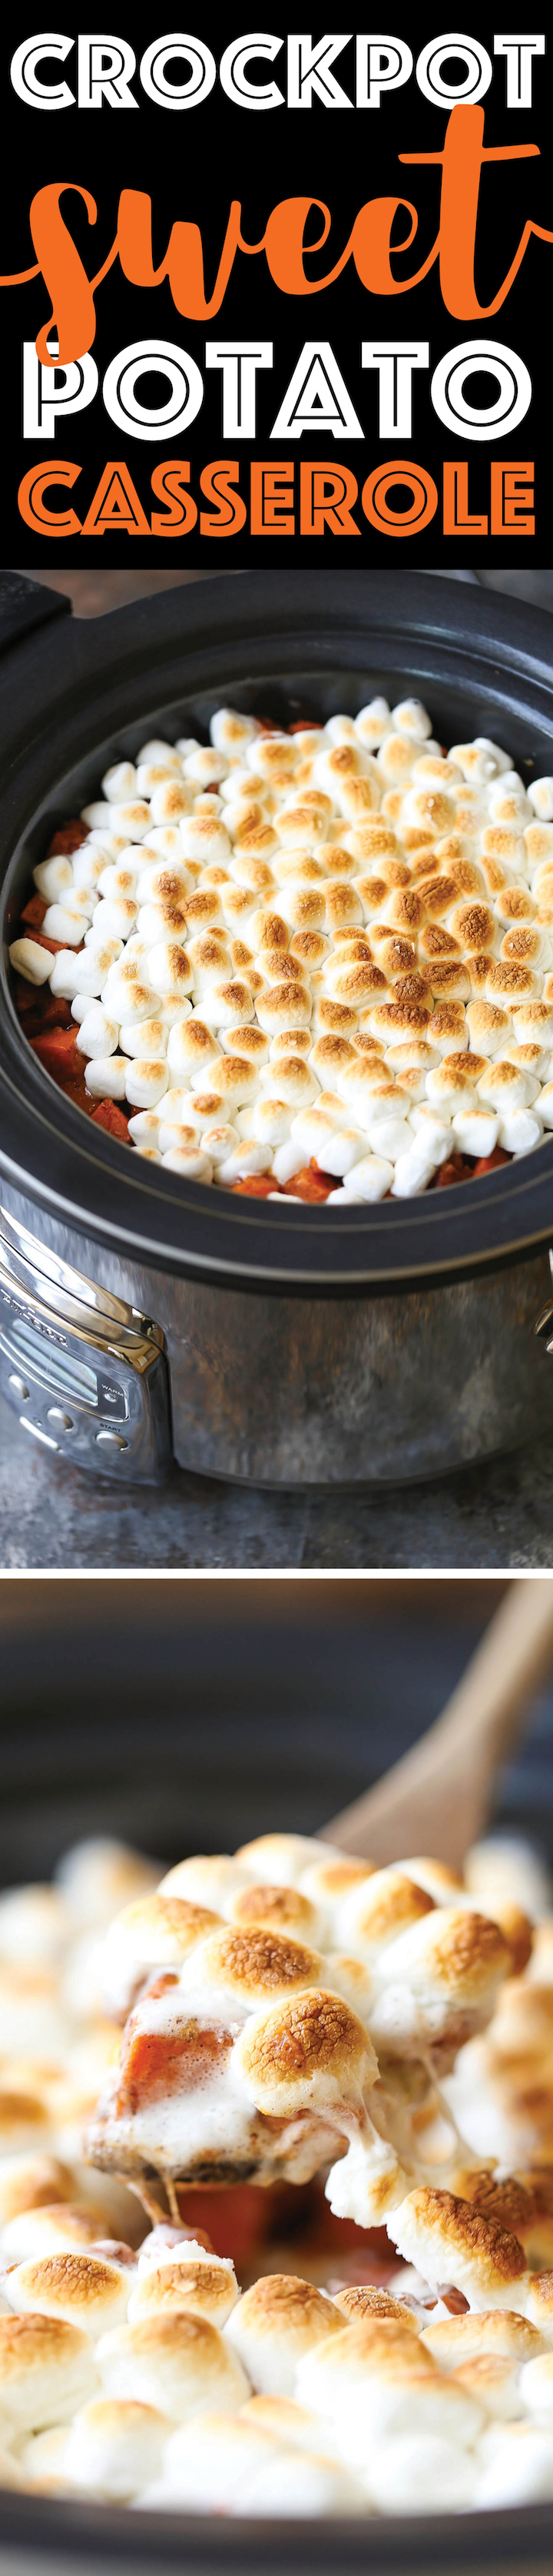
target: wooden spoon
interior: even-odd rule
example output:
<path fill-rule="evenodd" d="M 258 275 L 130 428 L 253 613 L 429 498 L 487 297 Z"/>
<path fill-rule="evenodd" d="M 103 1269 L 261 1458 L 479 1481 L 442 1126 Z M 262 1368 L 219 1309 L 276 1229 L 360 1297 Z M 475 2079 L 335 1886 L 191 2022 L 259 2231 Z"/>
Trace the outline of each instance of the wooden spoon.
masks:
<path fill-rule="evenodd" d="M 536 1691 L 553 1669 L 553 1578 L 516 1579 L 509 1587 L 441 1717 L 377 1784 L 322 1828 L 323 1837 L 360 1857 L 369 1857 L 380 1865 L 418 1853 L 432 1854 L 453 1867 L 461 1869 L 467 1849 L 479 1838 L 491 1808 L 496 1770 L 522 1735 Z"/>

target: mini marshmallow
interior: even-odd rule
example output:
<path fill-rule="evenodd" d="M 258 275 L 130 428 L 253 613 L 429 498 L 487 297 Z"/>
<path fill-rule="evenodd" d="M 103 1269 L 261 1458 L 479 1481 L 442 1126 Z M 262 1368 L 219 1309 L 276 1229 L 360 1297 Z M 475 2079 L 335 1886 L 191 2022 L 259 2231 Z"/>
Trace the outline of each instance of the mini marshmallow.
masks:
<path fill-rule="evenodd" d="M 119 1024 L 111 1020 L 99 1001 L 95 1007 L 89 1008 L 77 1029 L 76 1040 L 77 1048 L 86 1056 L 90 1058 L 111 1056 L 117 1049 L 119 1038 Z"/>
<path fill-rule="evenodd" d="M 138 1057 L 118 1059 L 125 1063 L 125 1076 L 124 1095 L 134 1107 L 142 1109 L 154 1108 L 168 1088 L 168 1068 L 164 1058 L 155 1059 Z"/>
<path fill-rule="evenodd" d="M 31 938 L 24 936 L 12 943 L 9 949 L 10 962 L 15 972 L 22 976 L 25 981 L 37 986 L 44 984 L 50 977 L 52 966 L 51 952 Z"/>
<path fill-rule="evenodd" d="M 429 1101 L 423 1101 L 412 1109 L 409 1122 L 414 1134 L 416 1152 L 420 1152 L 424 1163 L 430 1162 L 436 1170 L 451 1154 L 451 1126 L 448 1120 L 448 1112 L 445 1103 L 441 1115 Z M 454 1114 L 469 1117 L 469 1111 Z"/>
<path fill-rule="evenodd" d="M 137 918 L 137 905 L 134 898 L 120 896 L 114 898 L 104 899 L 97 906 L 88 936 L 89 944 L 95 946 L 99 943 L 104 944 L 106 939 L 114 937 L 125 943 L 134 928 Z M 51 935 L 69 937 L 66 931 L 56 932 Z"/>
<path fill-rule="evenodd" d="M 92 2395 L 97 2384 L 97 2375 L 89 2337 L 75 2326 L 56 2317 L 36 2312 L 26 2315 L 0 2315 L 0 2406 L 3 2421 L 13 2427 L 13 2436 L 70 2420 L 77 2407 Z"/>
<path fill-rule="evenodd" d="M 535 1111 L 518 1108 L 501 1115 L 499 1123 L 499 1143 L 513 1156 L 531 1151 L 542 1141 L 542 1123 Z"/>
<path fill-rule="evenodd" d="M 60 896 L 68 893 L 74 882 L 74 859 L 60 855 L 50 857 L 32 870 L 33 882 L 37 891 L 47 903 L 54 901 Z"/>
<path fill-rule="evenodd" d="M 272 1147 L 268 1142 L 263 1143 L 255 1139 L 239 1141 L 228 1156 L 217 1165 L 217 1180 L 226 1187 L 232 1187 L 235 1181 L 257 1174 L 264 1174 L 270 1170 L 272 1161 Z"/>
<path fill-rule="evenodd" d="M 522 2423 L 489 2427 L 480 2447 L 482 2465 L 474 2499 L 477 2509 L 498 2509 L 548 2500 L 553 2494 L 553 2444 L 550 2434 L 533 2426 Z"/>
<path fill-rule="evenodd" d="M 535 813 L 544 824 L 553 820 L 553 779 L 544 776 L 529 784 L 528 791 L 529 800 Z"/>
<path fill-rule="evenodd" d="M 129 1055 L 144 1059 L 160 1060 L 166 1051 L 167 1031 L 162 1020 L 146 1019 L 136 1023 L 122 1024 L 118 1032 L 120 1047 Z"/>
<path fill-rule="evenodd" d="M 90 1059 L 85 1068 L 85 1081 L 87 1089 L 96 1097 L 100 1099 L 105 1097 L 117 1100 L 124 1100 L 126 1096 L 126 1080 L 128 1069 L 128 1058 L 116 1054 Z"/>
<path fill-rule="evenodd" d="M 443 2191 L 424 2188 L 411 2192 L 389 2222 L 395 2244 L 408 2262 L 413 2260 L 431 2280 L 450 2279 L 455 2273 L 455 2286 L 463 2290 L 471 2307 L 480 2310 L 526 2305 L 529 2278 L 522 2249 L 517 2239 L 486 2218 L 470 2204 Z"/>
<path fill-rule="evenodd" d="M 134 899 L 138 881 L 139 870 L 136 864 L 128 865 L 110 863 L 103 870 L 97 882 L 98 894 L 109 899 Z"/>
<path fill-rule="evenodd" d="M 183 1146 L 162 1152 L 163 1167 L 179 1174 L 184 1178 L 209 1184 L 213 1177 L 213 1164 L 208 1154 L 197 1146 L 188 1150 Z"/>
<path fill-rule="evenodd" d="M 344 2319 L 310 2282 L 278 2274 L 264 2276 L 249 2289 L 234 2308 L 227 2324 L 225 2339 L 238 2354 L 254 2388 L 272 2396 L 285 2397 L 294 2395 L 296 2372 L 304 2354 L 321 2342 L 344 2331 Z"/>
<path fill-rule="evenodd" d="M 157 2267 L 151 2262 L 132 2291 L 128 2308 L 129 2323 L 158 2314 L 165 2316 L 185 2312 L 205 2316 L 220 2329 L 226 2326 L 238 2302 L 239 2292 L 233 2265 L 216 2256 L 211 2257 L 197 2247 L 194 2259 L 183 2259 L 191 2250 L 184 2247 L 181 2259 L 171 2260 L 169 2250 Z"/>
<path fill-rule="evenodd" d="M 107 942 L 103 948 L 85 949 L 76 954 L 71 950 L 60 950 L 53 960 L 50 978 L 50 987 L 53 994 L 62 996 L 72 1002 L 78 998 L 89 1002 L 103 995 L 107 977 L 112 967 L 123 953 L 121 942 Z"/>
<path fill-rule="evenodd" d="M 394 1165 L 374 1152 L 362 1156 L 355 1164 L 352 1175 L 355 1196 L 364 1201 L 375 1203 L 386 1196 L 391 1188 L 394 1177 Z"/>
<path fill-rule="evenodd" d="M 420 1194 L 427 1188 L 436 1167 L 432 1156 L 424 1157 L 418 1146 L 418 1140 L 414 1140 L 412 1148 L 396 1158 L 392 1192 L 393 1197 L 408 1198 Z"/>
<path fill-rule="evenodd" d="M 165 2414 L 151 2406 L 127 2400 L 117 2400 L 100 2396 L 95 2398 L 77 2413 L 65 2438 L 61 2464 L 64 2484 L 83 2495 L 89 2493 L 108 2502 L 129 2503 L 135 2501 L 161 2470 L 164 2447 L 171 2429 L 170 2421 Z"/>
<path fill-rule="evenodd" d="M 148 961 L 150 979 L 155 994 L 162 996 L 174 995 L 178 999 L 186 997 L 193 991 L 194 977 L 193 968 L 186 951 L 180 944 L 169 941 L 159 941 L 150 949 Z"/>
<path fill-rule="evenodd" d="M 500 1059 L 478 1079 L 478 1098 L 500 1113 L 528 1107 L 536 1096 L 538 1086 L 527 1073 L 507 1060 Z"/>
<path fill-rule="evenodd" d="M 78 2328 L 94 2340 L 126 2315 L 129 2283 L 119 2268 L 92 2253 L 71 2250 L 29 2259 L 10 2269 L 6 2276 L 6 2291 L 10 2307 L 19 2315 L 35 2314 L 61 2321 Z"/>
<path fill-rule="evenodd" d="M 44 916 L 43 928 L 44 936 L 74 949 L 80 946 L 90 913 L 83 914 L 83 908 L 68 900 L 67 903 L 53 903 L 48 906 Z M 102 921 L 102 931 L 107 936 L 111 935 L 112 931 L 119 935 L 117 923 L 108 919 Z"/>
<path fill-rule="evenodd" d="M 229 1114 L 232 1122 L 233 1111 L 256 1097 L 259 1079 L 256 1067 L 244 1058 L 228 1054 L 217 1056 L 208 1064 L 208 1078 L 214 1094 L 218 1096 L 220 1104 Z M 205 1090 L 205 1072 L 203 1068 L 191 1072 L 191 1090 L 198 1092 Z"/>
<path fill-rule="evenodd" d="M 479 1158 L 491 1156 L 497 1142 L 499 1133 L 499 1116 L 482 1108 L 475 1107 L 474 1109 L 460 1109 L 453 1114 L 452 1123 L 456 1141 L 456 1149 L 467 1155 Z"/>
<path fill-rule="evenodd" d="M 159 2408 L 178 2422 L 199 2417 L 218 2404 L 234 2414 L 250 2395 L 248 2380 L 238 2355 L 208 2318 L 184 2309 L 168 2314 L 157 2312 L 104 2335 L 96 2349 L 96 2363 L 107 2395 L 117 2399 L 129 2399 Z M 0 2318 L 0 2353 L 2 2324 L 6 2322 Z"/>

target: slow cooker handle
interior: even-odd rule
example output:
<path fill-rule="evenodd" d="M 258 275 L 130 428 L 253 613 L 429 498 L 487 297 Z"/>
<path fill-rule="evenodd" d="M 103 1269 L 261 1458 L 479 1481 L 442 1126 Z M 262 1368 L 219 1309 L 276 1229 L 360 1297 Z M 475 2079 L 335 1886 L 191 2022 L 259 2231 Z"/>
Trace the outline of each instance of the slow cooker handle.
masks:
<path fill-rule="evenodd" d="M 0 652 L 5 651 L 21 638 L 46 622 L 65 614 L 71 613 L 71 601 L 69 597 L 34 581 L 18 571 L 2 570 L 0 574 Z"/>
<path fill-rule="evenodd" d="M 553 1352 L 553 1302 L 548 1302 L 539 1312 L 534 1325 L 534 1335 L 541 1339 L 545 1339 L 547 1355 Z M 552 1257 L 550 1253 L 550 1263 L 552 1263 Z"/>

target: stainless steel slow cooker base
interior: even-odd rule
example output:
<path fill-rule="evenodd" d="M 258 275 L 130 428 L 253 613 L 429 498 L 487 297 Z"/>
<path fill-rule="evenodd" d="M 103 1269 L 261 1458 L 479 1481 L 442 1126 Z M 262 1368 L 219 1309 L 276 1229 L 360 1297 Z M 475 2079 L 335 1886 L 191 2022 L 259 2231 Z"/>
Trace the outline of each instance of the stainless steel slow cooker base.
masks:
<path fill-rule="evenodd" d="M 3 1183 L 0 1207 L 0 1386 L 28 1433 L 75 1462 L 127 1482 L 158 1482 L 171 1460 L 198 1474 L 274 1487 L 395 1483 L 435 1477 L 523 1442 L 537 1427 L 553 1430 L 553 1375 L 533 1328 L 552 1284 L 546 1252 L 493 1274 L 375 1297 L 286 1298 L 209 1285 L 137 1264 L 84 1238 Z"/>

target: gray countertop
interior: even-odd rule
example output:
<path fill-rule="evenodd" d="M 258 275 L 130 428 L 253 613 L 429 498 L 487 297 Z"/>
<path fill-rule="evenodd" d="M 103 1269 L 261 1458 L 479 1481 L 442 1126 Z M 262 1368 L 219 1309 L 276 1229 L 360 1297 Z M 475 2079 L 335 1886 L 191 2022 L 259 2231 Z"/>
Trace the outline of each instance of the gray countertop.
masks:
<path fill-rule="evenodd" d="M 132 1487 L 123 1494 L 110 1482 L 62 1464 L 25 1440 L 15 1416 L 0 1398 L 0 1569 L 24 1571 L 254 1569 L 479 1569 L 550 1570 L 553 1556 L 553 1457 L 549 1440 L 536 1440 L 522 1450 L 432 1484 L 381 1489 L 278 1492 L 233 1486 L 174 1470 L 162 1489 Z"/>

